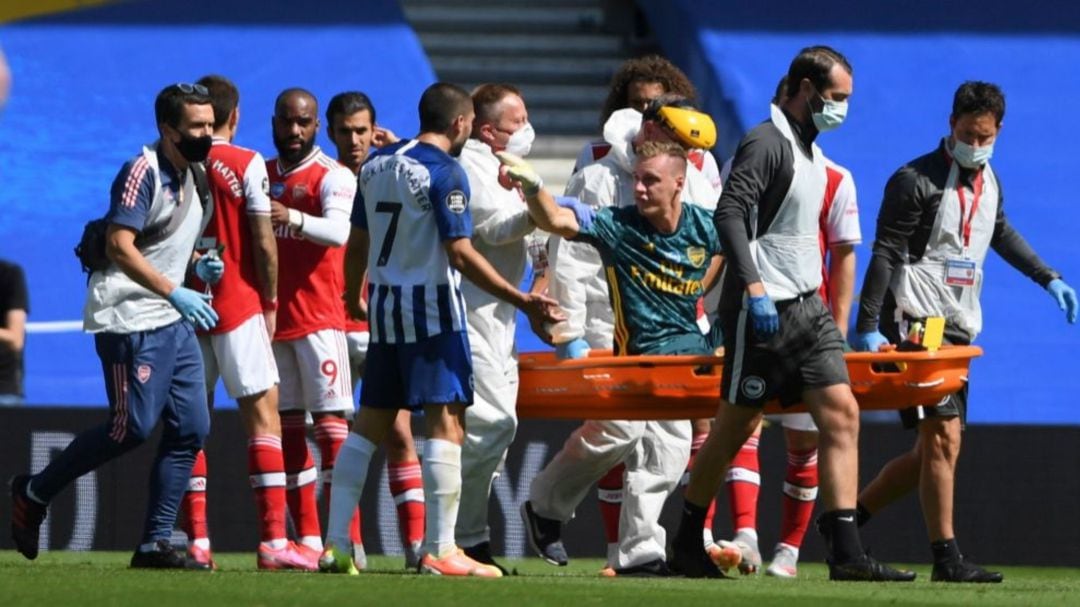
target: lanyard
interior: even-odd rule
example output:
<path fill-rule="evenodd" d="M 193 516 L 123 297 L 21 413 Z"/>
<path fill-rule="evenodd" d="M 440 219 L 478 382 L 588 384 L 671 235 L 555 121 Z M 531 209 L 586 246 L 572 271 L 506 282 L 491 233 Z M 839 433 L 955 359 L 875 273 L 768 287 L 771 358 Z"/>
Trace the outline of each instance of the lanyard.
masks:
<path fill-rule="evenodd" d="M 980 169 L 975 178 L 973 184 L 973 197 L 970 214 L 966 212 L 967 204 L 966 197 L 964 189 L 960 183 L 957 183 L 957 194 L 960 204 L 960 225 L 964 248 L 967 249 L 970 243 L 972 224 L 976 215 L 983 190 L 983 171 Z M 965 221 L 965 214 L 967 218 Z"/>

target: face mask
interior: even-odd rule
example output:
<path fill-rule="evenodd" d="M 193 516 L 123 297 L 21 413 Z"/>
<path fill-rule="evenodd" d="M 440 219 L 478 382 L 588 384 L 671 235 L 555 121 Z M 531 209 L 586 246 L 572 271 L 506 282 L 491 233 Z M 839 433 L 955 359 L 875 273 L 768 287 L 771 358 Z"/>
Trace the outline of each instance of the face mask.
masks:
<path fill-rule="evenodd" d="M 848 101 L 837 101 L 825 99 L 818 94 L 823 103 L 823 107 L 821 112 L 814 112 L 811 107 L 813 124 L 819 132 L 825 132 L 833 130 L 840 126 L 845 120 L 848 108 Z"/>
<path fill-rule="evenodd" d="M 953 157 L 960 166 L 969 169 L 975 169 L 981 167 L 989 161 L 993 154 L 993 143 L 986 146 L 975 146 L 956 140 L 953 147 L 952 152 Z"/>
<path fill-rule="evenodd" d="M 535 139 L 535 133 L 531 123 L 527 123 L 511 135 L 506 146 L 506 151 L 521 157 L 527 156 L 531 150 L 531 147 Z"/>
<path fill-rule="evenodd" d="M 175 144 L 177 149 L 183 158 L 189 162 L 202 162 L 207 158 L 212 146 L 212 136 L 208 135 L 197 137 L 192 137 L 182 134 L 180 141 Z"/>

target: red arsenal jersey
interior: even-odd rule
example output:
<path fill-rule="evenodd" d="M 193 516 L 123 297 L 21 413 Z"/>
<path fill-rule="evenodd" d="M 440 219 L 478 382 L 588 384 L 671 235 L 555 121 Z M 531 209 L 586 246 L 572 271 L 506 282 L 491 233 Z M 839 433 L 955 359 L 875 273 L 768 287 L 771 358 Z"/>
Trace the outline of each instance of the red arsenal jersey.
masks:
<path fill-rule="evenodd" d="M 276 226 L 279 262 L 279 306 L 275 340 L 293 340 L 323 329 L 345 330 L 346 317 L 342 295 L 344 291 L 344 246 L 328 246 L 310 241 L 288 226 Z M 356 189 L 355 175 L 316 147 L 305 160 L 288 170 L 282 168 L 276 158 L 268 161 L 266 166 L 269 177 L 271 198 L 290 208 L 310 216 L 325 217 L 328 210 L 335 209 L 343 212 L 343 221 L 347 223 Z"/>
<path fill-rule="evenodd" d="M 270 216 L 269 188 L 265 162 L 258 152 L 230 144 L 216 137 L 206 162 L 208 179 L 214 201 L 214 215 L 205 232 L 203 245 L 208 249 L 218 245 L 225 245 L 220 255 L 224 263 L 224 276 L 213 288 L 213 307 L 221 319 L 210 333 L 217 334 L 229 332 L 262 310 L 257 271 L 253 254 L 253 240 L 249 218 L 254 215 Z M 194 277 L 195 288 L 202 292 L 206 286 Z"/>

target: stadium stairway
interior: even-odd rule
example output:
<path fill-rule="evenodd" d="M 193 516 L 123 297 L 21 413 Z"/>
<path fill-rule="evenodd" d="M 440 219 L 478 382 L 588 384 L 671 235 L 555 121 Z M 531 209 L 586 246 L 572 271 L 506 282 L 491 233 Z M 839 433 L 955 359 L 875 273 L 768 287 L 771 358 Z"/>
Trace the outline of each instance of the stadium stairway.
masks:
<path fill-rule="evenodd" d="M 507 82 L 520 87 L 527 101 L 530 118 L 538 134 L 530 159 L 552 191 L 561 194 L 582 145 L 599 133 L 598 117 L 611 75 L 621 62 L 631 56 L 632 18 L 635 8 L 632 0 L 548 0 L 540 4 L 532 0 L 400 0 L 405 14 L 418 36 L 439 79 L 459 84 L 469 89 L 483 82 Z"/>

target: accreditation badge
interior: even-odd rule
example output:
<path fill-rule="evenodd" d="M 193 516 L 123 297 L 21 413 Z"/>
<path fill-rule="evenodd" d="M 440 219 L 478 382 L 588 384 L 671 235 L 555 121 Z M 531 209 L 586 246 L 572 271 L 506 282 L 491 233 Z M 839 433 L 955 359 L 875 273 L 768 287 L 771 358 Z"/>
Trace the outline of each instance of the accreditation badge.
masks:
<path fill-rule="evenodd" d="M 972 260 L 964 258 L 951 258 L 946 260 L 945 265 L 945 274 L 944 281 L 946 285 L 956 287 L 969 287 L 974 286 L 976 278 L 976 263 Z"/>

